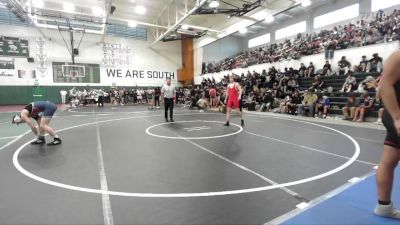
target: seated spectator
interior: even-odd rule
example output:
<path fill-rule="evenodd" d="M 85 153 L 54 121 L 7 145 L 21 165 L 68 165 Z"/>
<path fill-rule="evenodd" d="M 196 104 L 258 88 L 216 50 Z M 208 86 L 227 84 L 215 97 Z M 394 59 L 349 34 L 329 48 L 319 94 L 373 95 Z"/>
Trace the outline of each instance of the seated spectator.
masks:
<path fill-rule="evenodd" d="M 298 84 L 296 79 L 294 78 L 289 78 L 289 80 L 287 82 L 287 91 L 292 92 L 297 88 L 298 88 Z"/>
<path fill-rule="evenodd" d="M 353 73 L 354 72 L 350 71 L 347 73 L 347 77 L 343 86 L 341 90 L 340 91 L 340 92 L 344 92 L 347 93 L 351 92 L 356 89 L 357 82 L 355 77 L 353 77 Z"/>
<path fill-rule="evenodd" d="M 361 93 L 368 92 L 375 92 L 378 86 L 378 84 L 375 78 L 371 76 L 369 76 L 361 82 L 360 83 L 358 87 L 357 92 Z"/>
<path fill-rule="evenodd" d="M 339 71 L 338 70 L 339 75 L 343 75 L 348 73 L 347 72 L 351 69 L 351 63 L 347 60 L 345 56 L 344 55 L 338 63 Z"/>
<path fill-rule="evenodd" d="M 355 118 L 356 105 L 357 107 L 358 103 L 356 100 L 355 95 L 352 94 L 348 96 L 347 102 L 345 106 L 342 109 L 343 114 L 344 118 L 342 119 L 347 120 L 353 120 L 353 118 Z"/>
<path fill-rule="evenodd" d="M 302 116 L 305 116 L 306 111 L 308 110 L 311 116 L 314 116 L 315 103 L 317 102 L 318 98 L 318 96 L 313 93 L 315 92 L 311 89 L 305 91 L 304 96 L 303 102 L 298 106 L 298 114 Z"/>
<path fill-rule="evenodd" d="M 298 69 L 299 75 L 300 77 L 304 77 L 307 69 L 305 65 L 303 64 L 305 63 L 301 63 L 300 66 L 299 71 Z"/>
<path fill-rule="evenodd" d="M 357 67 L 357 65 L 354 66 L 354 71 L 357 72 L 366 72 L 367 70 L 367 69 L 369 62 L 366 58 L 366 56 L 362 56 L 362 59 Z"/>
<path fill-rule="evenodd" d="M 288 95 L 280 102 L 279 111 L 276 112 L 283 113 L 287 113 L 288 111 L 288 105 L 291 101 L 291 97 L 292 96 Z"/>
<path fill-rule="evenodd" d="M 222 93 L 220 96 L 219 101 L 218 107 L 219 105 L 219 112 L 227 113 L 226 112 L 226 108 L 227 110 L 225 102 L 226 96 L 226 92 L 223 90 L 221 90 L 221 94 Z"/>
<path fill-rule="evenodd" d="M 206 98 L 204 97 L 202 98 L 201 98 L 197 101 L 197 105 L 200 110 L 203 110 L 207 108 L 208 106 L 208 102 Z"/>
<path fill-rule="evenodd" d="M 261 101 L 261 105 L 259 111 L 261 112 L 265 111 L 269 112 L 274 102 L 274 96 L 273 96 L 271 91 L 269 90 L 264 93 L 263 94 Z"/>
<path fill-rule="evenodd" d="M 315 117 L 320 116 L 321 116 L 321 113 L 324 119 L 326 118 L 329 112 L 330 106 L 331 106 L 330 99 L 326 96 L 319 96 L 316 105 L 315 113 Z"/>
<path fill-rule="evenodd" d="M 329 61 L 326 61 L 326 62 L 323 67 L 321 74 L 323 76 L 330 76 L 332 72 L 331 63 L 330 65 Z"/>
<path fill-rule="evenodd" d="M 289 103 L 286 104 L 288 113 L 295 115 L 297 108 L 298 110 L 298 104 L 299 106 L 302 102 L 302 97 L 300 95 L 299 91 L 296 90 L 293 94 L 292 93 L 291 99 Z"/>
<path fill-rule="evenodd" d="M 324 85 L 324 81 L 322 81 L 320 75 L 316 75 L 318 76 L 315 76 L 315 78 L 311 88 L 315 90 L 316 91 L 320 91 L 322 90 Z"/>
<path fill-rule="evenodd" d="M 356 108 L 355 113 L 353 120 L 355 123 L 355 121 L 359 122 L 363 122 L 367 113 L 372 110 L 373 106 L 373 100 L 369 95 L 368 93 L 364 93 L 361 97 L 360 103 L 358 107 Z"/>
<path fill-rule="evenodd" d="M 315 68 L 312 62 L 310 62 L 310 64 L 307 68 L 305 72 L 305 77 L 311 77 L 313 76 L 315 72 Z"/>
<path fill-rule="evenodd" d="M 382 66 L 383 59 L 377 54 L 379 53 L 375 53 L 374 55 L 373 53 L 373 58 L 369 60 L 369 64 L 370 68 L 369 67 L 367 72 L 381 72 L 382 70 L 383 64 Z"/>

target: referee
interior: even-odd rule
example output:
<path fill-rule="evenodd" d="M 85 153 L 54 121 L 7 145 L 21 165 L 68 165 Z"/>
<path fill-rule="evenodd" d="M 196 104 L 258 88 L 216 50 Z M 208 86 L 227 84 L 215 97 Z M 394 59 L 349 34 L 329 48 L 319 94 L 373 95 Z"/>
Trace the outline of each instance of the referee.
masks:
<path fill-rule="evenodd" d="M 161 90 L 162 97 L 164 98 L 165 116 L 166 122 L 174 122 L 173 117 L 173 110 L 176 93 L 175 89 L 173 85 L 171 85 L 171 79 L 168 78 L 166 81 L 166 84 L 164 84 Z M 170 120 L 168 120 L 168 108 L 170 111 Z"/>

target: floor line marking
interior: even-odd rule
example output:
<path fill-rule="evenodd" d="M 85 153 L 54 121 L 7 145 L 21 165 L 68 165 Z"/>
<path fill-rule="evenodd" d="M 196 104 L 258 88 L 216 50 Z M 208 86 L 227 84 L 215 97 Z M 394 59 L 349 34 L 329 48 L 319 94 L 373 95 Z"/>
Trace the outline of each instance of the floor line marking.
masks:
<path fill-rule="evenodd" d="M 1 147 L 0 146 L 0 151 L 4 149 L 14 143 L 20 139 L 24 136 L 31 132 L 31 130 L 27 130 L 27 131 L 18 136 L 14 139 L 10 141 L 6 144 Z"/>
<path fill-rule="evenodd" d="M 352 157 L 349 157 L 333 153 L 317 149 L 309 147 L 302 145 L 297 144 L 279 139 L 261 135 L 259 134 L 253 133 L 248 131 L 244 131 L 244 133 L 245 133 L 262 138 L 267 139 L 278 142 L 298 147 L 309 150 L 337 157 L 346 159 L 350 159 Z M 374 166 L 378 164 L 374 163 L 360 160 L 356 160 L 356 162 L 372 165 Z"/>
<path fill-rule="evenodd" d="M 97 189 L 82 187 L 66 184 L 50 180 L 36 175 L 28 171 L 21 166 L 18 159 L 19 155 L 30 142 L 29 141 L 20 146 L 14 153 L 12 159 L 14 166 L 19 172 L 32 179 L 49 185 L 65 189 L 89 193 L 101 194 L 106 193 L 115 196 L 151 198 L 188 198 L 201 197 L 220 196 L 241 194 L 258 192 L 275 189 L 282 187 L 287 187 L 306 183 L 322 179 L 342 171 L 354 163 L 360 154 L 360 147 L 357 141 L 349 135 L 339 130 L 326 126 L 310 122 L 302 121 L 297 121 L 303 123 L 310 124 L 328 129 L 340 133 L 351 141 L 354 146 L 354 155 L 348 161 L 336 168 L 320 174 L 307 178 L 274 185 L 265 186 L 253 188 L 233 190 L 208 192 L 192 193 L 138 193 L 115 191 L 111 191 L 105 192 L 99 189 Z M 90 123 L 76 125 L 58 130 L 60 132 L 94 124 L 97 122 L 92 122 Z M 141 117 L 130 117 L 126 118 L 122 118 L 100 121 L 97 123 L 103 123 L 107 122 L 132 119 Z M 182 115 L 194 115 L 192 112 L 187 114 L 179 114 Z M 202 115 L 211 115 L 212 113 L 207 114 L 199 114 Z M 149 117 L 158 117 L 156 116 L 146 116 Z M 220 113 L 213 113 L 215 114 L 220 115 Z M 158 115 L 160 118 L 162 115 Z"/>
<path fill-rule="evenodd" d="M 266 225 L 276 225 L 281 224 L 310 209 L 315 206 L 320 204 L 352 187 L 361 181 L 365 180 L 371 176 L 375 175 L 375 172 L 371 172 L 361 177 L 360 178 L 357 182 L 353 183 L 348 182 L 327 193 L 320 196 L 314 199 L 309 202 L 307 207 L 303 209 L 297 208 L 278 217 L 263 224 Z"/>
<path fill-rule="evenodd" d="M 0 137 L 0 140 L 7 139 L 11 139 L 19 137 L 17 136 L 11 136 L 9 137 Z"/>
<path fill-rule="evenodd" d="M 108 192 L 109 191 L 107 181 L 104 163 L 102 151 L 100 132 L 98 120 L 95 114 L 94 114 L 96 121 L 96 129 L 97 149 L 98 161 L 99 173 L 101 188 L 102 191 Z M 107 225 L 112 225 L 114 224 L 113 219 L 109 194 L 107 193 L 102 193 L 102 200 L 103 210 L 104 224 Z"/>
<path fill-rule="evenodd" d="M 311 129 L 295 126 L 291 126 L 283 124 L 275 124 L 278 126 L 288 127 L 296 129 L 298 129 L 302 130 L 316 133 L 321 134 L 321 133 L 325 134 L 341 136 L 339 134 L 335 132 L 323 131 L 318 130 L 318 131 Z M 368 142 L 382 144 L 383 142 L 381 141 L 369 139 L 366 139 L 361 137 L 353 136 L 353 138 Z M 255 122 L 261 122 L 266 123 L 266 121 L 256 120 L 250 120 L 248 121 Z M 259 116 L 262 117 L 268 117 L 266 116 Z M 357 128 L 359 127 L 354 127 Z"/>
<path fill-rule="evenodd" d="M 182 139 L 185 141 L 206 152 L 222 160 L 239 168 L 260 178 L 271 185 L 278 185 L 280 184 L 276 182 L 244 166 L 225 157 L 210 150 L 205 147 L 200 145 L 201 144 L 196 143 L 189 139 Z M 286 187 L 279 187 L 281 190 L 298 199 L 304 199 L 301 195 L 297 193 Z M 148 119 L 142 118 L 140 119 L 147 121 L 152 124 L 154 124 L 153 122 Z M 173 133 L 177 136 L 181 136 L 180 135 L 174 132 L 171 133 Z M 167 129 L 165 128 L 163 127 L 163 129 Z"/>

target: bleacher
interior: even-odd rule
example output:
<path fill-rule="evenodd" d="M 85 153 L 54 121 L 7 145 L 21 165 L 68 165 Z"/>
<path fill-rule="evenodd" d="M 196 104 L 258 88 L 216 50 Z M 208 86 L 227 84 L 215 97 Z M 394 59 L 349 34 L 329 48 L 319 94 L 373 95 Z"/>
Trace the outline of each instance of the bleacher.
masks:
<path fill-rule="evenodd" d="M 347 101 L 347 97 L 350 93 L 343 93 L 339 92 L 345 82 L 346 76 L 340 76 L 335 75 L 331 76 L 320 77 L 324 82 L 325 89 L 329 87 L 333 87 L 333 93 L 325 93 L 330 99 L 332 104 L 331 111 L 330 110 L 331 115 L 341 115 L 342 113 L 341 109 L 345 105 Z M 356 77 L 358 85 L 362 81 L 368 76 L 373 76 L 374 78 L 379 77 L 380 73 L 356 73 L 352 76 Z M 307 89 L 311 87 L 314 80 L 314 78 L 299 78 L 299 85 L 301 89 Z M 367 115 L 369 117 L 377 117 L 378 115 L 377 109 L 375 109 Z M 359 98 L 361 95 L 361 93 L 351 93 L 352 94 Z M 375 98 L 375 92 L 369 92 L 370 96 Z"/>

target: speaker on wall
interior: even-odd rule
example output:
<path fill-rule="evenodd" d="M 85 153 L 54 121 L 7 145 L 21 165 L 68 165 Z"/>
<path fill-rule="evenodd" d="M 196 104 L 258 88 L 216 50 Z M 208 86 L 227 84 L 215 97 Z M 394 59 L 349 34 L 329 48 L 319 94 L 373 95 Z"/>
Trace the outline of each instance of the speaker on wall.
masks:
<path fill-rule="evenodd" d="M 74 55 L 79 55 L 79 50 L 76 48 L 75 47 L 73 51 Z"/>
<path fill-rule="evenodd" d="M 34 62 L 34 58 L 32 57 L 28 57 L 27 60 L 29 63 L 33 63 Z"/>

